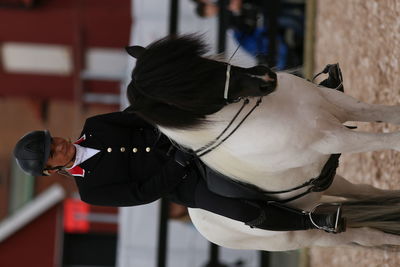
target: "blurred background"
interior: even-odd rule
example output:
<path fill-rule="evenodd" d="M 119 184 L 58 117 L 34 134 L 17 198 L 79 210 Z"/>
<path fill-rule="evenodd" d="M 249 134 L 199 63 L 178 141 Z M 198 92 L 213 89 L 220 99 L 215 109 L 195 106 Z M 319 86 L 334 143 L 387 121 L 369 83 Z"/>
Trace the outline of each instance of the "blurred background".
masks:
<path fill-rule="evenodd" d="M 205 267 L 230 266 L 255 267 L 278 266 L 305 266 L 305 251 L 281 253 L 230 250 L 213 245 L 200 236 L 191 223 L 185 207 L 163 201 L 159 201 L 146 206 L 116 209 L 88 205 L 80 201 L 73 181 L 58 175 L 47 177 L 30 177 L 19 170 L 11 155 L 13 147 L 21 136 L 32 130 L 49 129 L 53 136 L 63 136 L 76 140 L 86 117 L 120 110 L 126 107 L 125 87 L 136 62 L 123 51 L 126 45 L 146 45 L 168 34 L 197 33 L 203 34 L 211 49 L 210 54 L 221 54 L 228 59 L 240 45 L 232 60 L 233 64 L 244 66 L 267 64 L 278 70 L 289 69 L 308 78 L 312 69 L 307 40 L 311 40 L 310 32 L 305 29 L 306 21 L 312 21 L 314 1 L 296 0 L 219 0 L 38 0 L 0 0 L 0 120 L 2 127 L 0 140 L 0 266 L 11 267 L 31 266 L 36 267 L 64 266 L 73 267 L 93 266 L 148 267 L 156 266 L 183 267 Z"/>

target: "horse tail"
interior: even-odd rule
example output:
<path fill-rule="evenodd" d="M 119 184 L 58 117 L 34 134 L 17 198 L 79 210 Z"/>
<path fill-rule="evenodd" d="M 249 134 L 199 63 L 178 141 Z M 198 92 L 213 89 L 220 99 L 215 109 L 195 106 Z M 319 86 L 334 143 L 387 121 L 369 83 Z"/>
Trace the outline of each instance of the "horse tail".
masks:
<path fill-rule="evenodd" d="M 347 227 L 355 228 L 368 227 L 376 229 L 391 234 L 400 235 L 400 195 L 398 194 L 390 193 L 384 196 L 376 196 L 365 199 L 346 201 L 341 202 L 342 206 L 342 214 L 344 218 L 346 218 Z"/>

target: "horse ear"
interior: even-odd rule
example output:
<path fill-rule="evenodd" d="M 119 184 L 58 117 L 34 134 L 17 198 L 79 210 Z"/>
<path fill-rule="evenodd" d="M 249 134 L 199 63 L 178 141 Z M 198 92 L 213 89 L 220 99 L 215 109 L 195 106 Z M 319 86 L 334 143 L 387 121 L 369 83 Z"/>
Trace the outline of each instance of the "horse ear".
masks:
<path fill-rule="evenodd" d="M 128 54 L 137 59 L 138 58 L 146 51 L 146 48 L 145 48 L 141 46 L 129 46 L 124 48 L 126 49 L 126 50 Z"/>

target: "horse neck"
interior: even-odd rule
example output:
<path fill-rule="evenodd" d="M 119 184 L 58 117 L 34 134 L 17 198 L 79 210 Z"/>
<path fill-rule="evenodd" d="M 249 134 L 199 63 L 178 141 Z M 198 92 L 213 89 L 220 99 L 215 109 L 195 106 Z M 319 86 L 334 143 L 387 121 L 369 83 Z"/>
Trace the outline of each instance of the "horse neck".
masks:
<path fill-rule="evenodd" d="M 203 146 L 208 143 L 215 138 L 217 133 L 210 127 L 206 126 L 197 128 L 185 129 L 180 129 L 163 127 L 159 126 L 160 131 L 162 132 L 171 139 L 178 144 L 190 149 L 195 150 Z"/>
<path fill-rule="evenodd" d="M 218 135 L 222 132 L 232 119 L 235 114 L 240 108 L 242 104 L 240 103 L 235 103 L 226 106 L 219 111 L 206 117 L 204 123 L 200 125 L 194 126 L 190 128 L 184 129 L 171 128 L 159 126 L 159 129 L 170 138 L 179 144 L 191 149 L 195 150 L 215 140 Z M 226 131 L 229 133 L 231 130 Z"/>

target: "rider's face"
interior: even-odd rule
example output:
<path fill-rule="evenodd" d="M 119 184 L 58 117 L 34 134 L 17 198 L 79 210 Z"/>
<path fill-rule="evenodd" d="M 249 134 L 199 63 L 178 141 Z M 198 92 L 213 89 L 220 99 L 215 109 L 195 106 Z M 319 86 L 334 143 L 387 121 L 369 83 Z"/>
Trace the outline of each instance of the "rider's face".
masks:
<path fill-rule="evenodd" d="M 48 168 L 59 166 L 71 167 L 73 164 L 73 160 L 75 156 L 76 150 L 75 146 L 65 139 L 63 138 L 58 137 L 54 137 L 52 138 L 50 155 L 46 165 L 47 169 Z M 50 172 L 54 172 L 57 170 L 52 170 L 54 171 L 48 171 Z"/>

